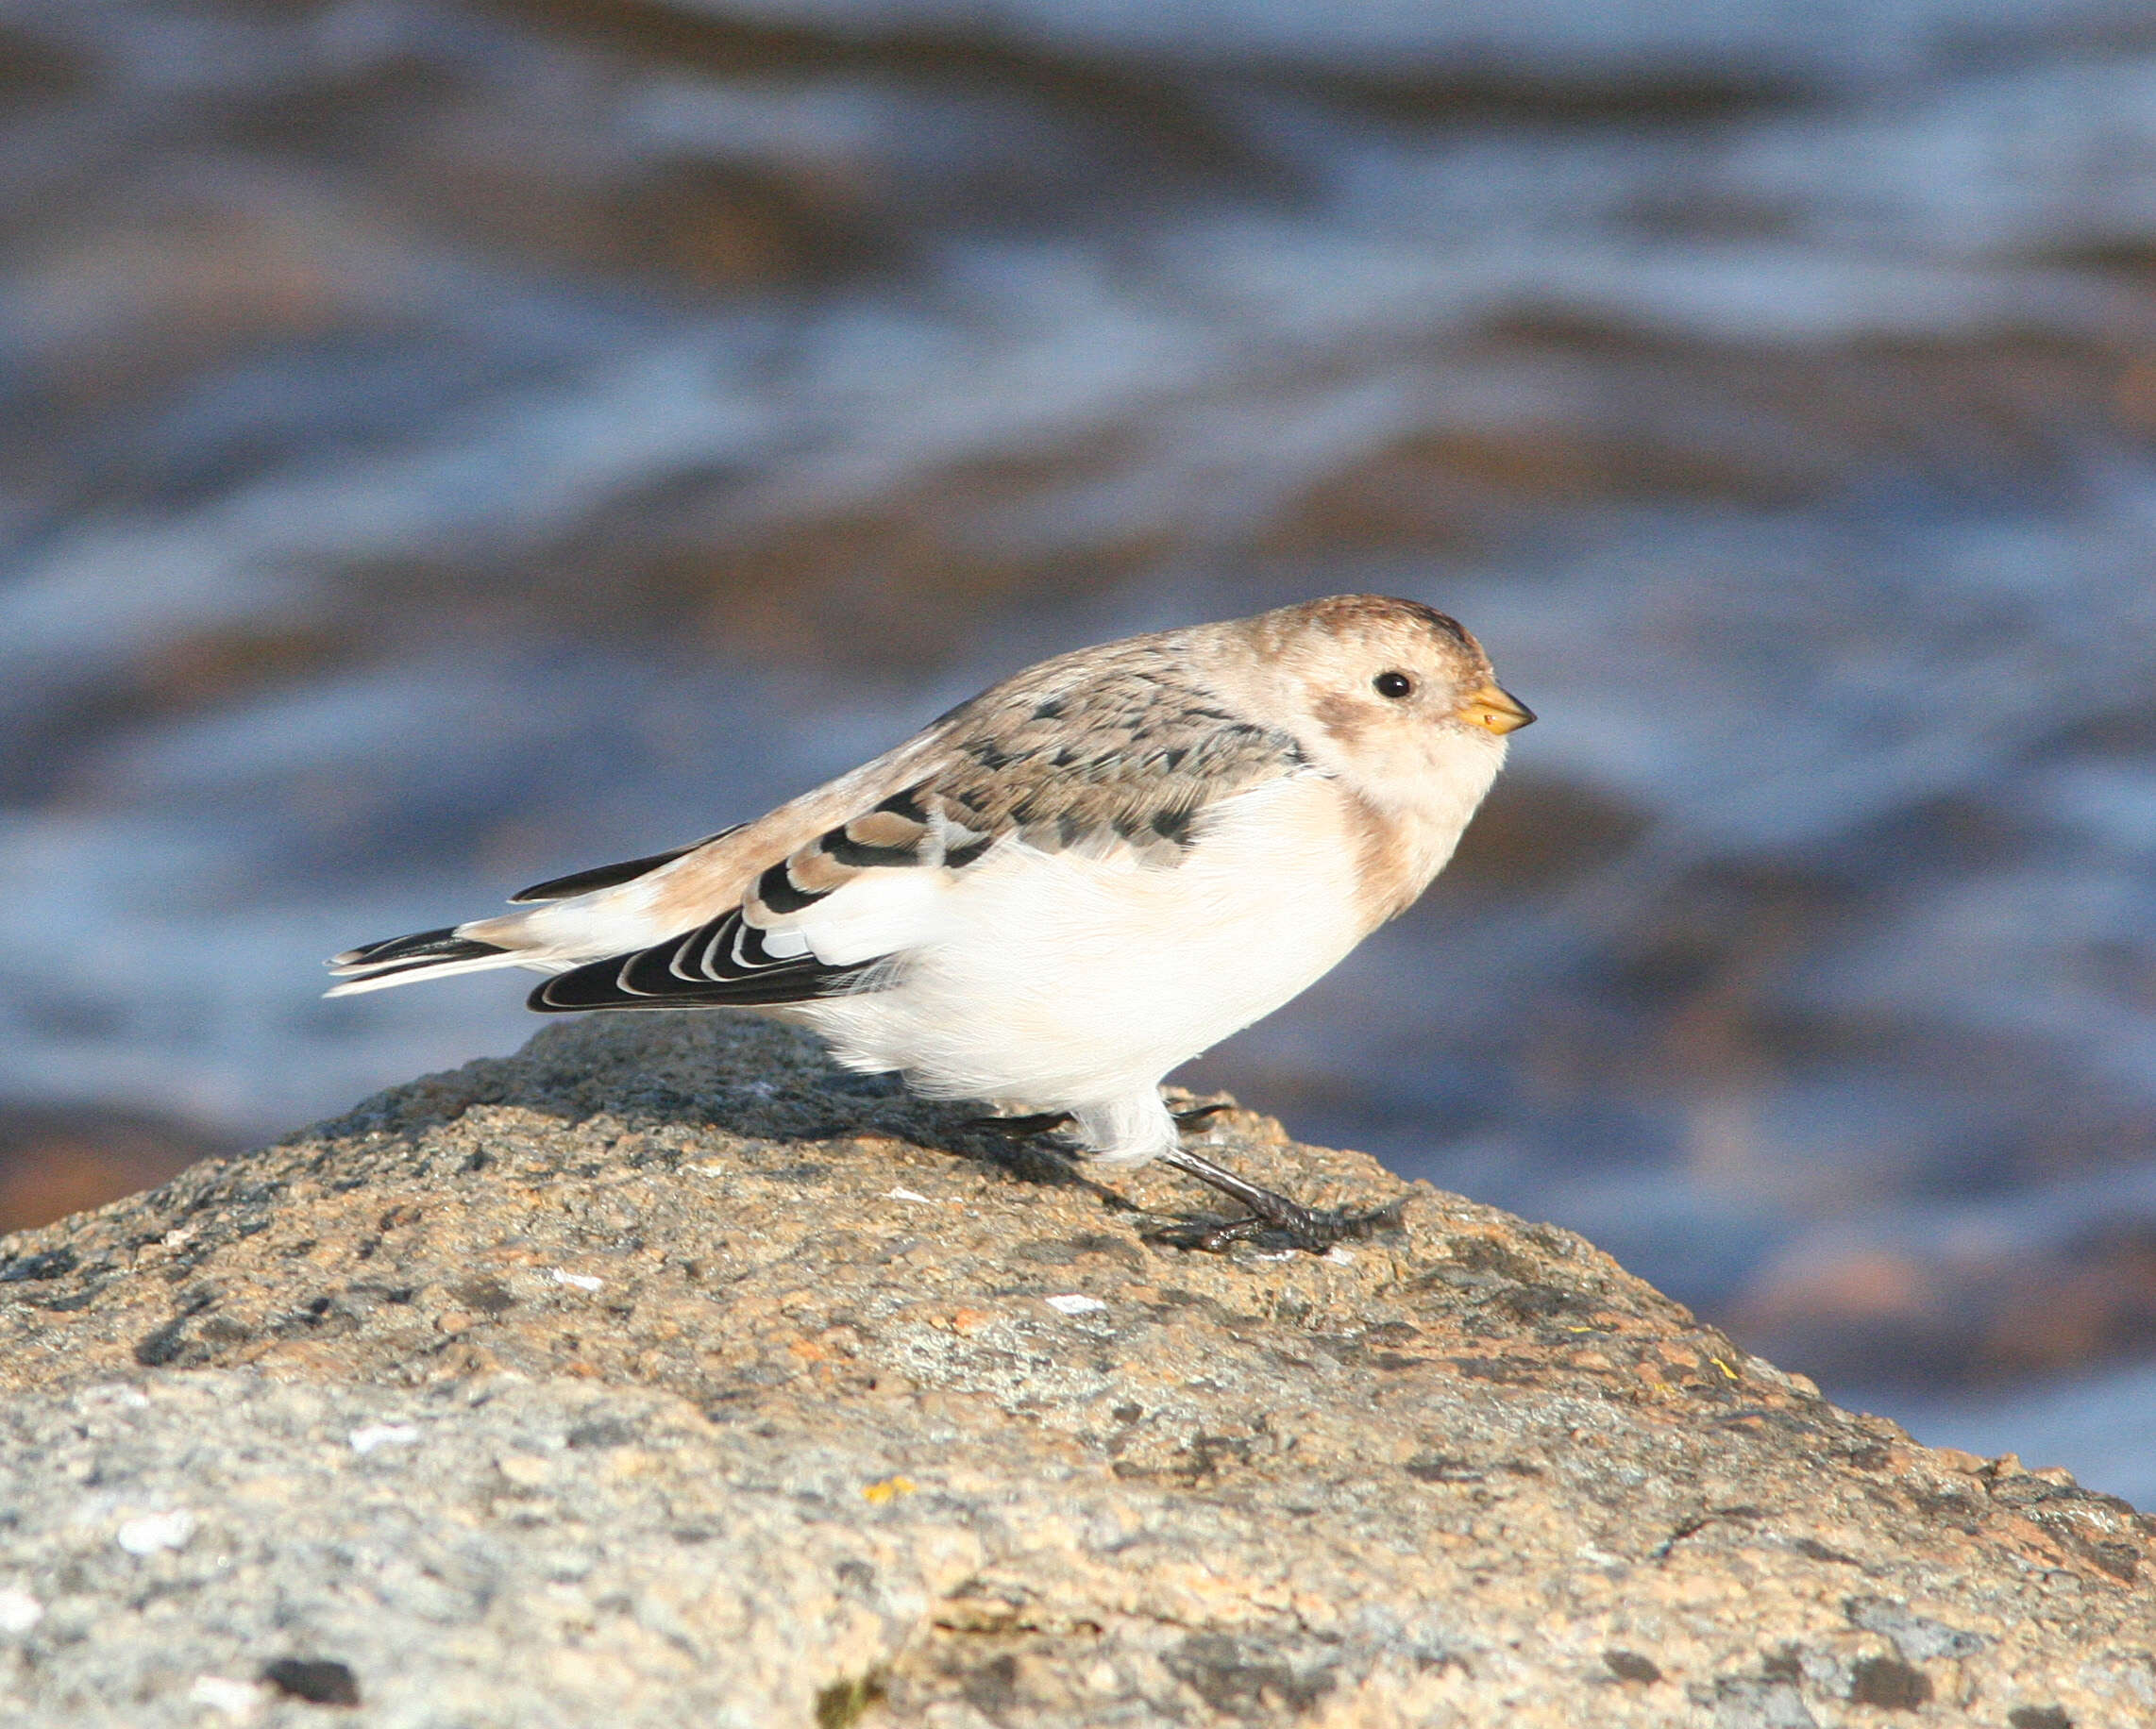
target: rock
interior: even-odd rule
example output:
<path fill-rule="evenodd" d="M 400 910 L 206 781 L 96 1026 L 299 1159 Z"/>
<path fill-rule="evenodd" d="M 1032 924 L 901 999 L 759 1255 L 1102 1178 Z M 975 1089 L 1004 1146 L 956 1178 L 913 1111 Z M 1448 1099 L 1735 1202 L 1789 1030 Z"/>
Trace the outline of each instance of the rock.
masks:
<path fill-rule="evenodd" d="M 0 1725 L 356 1721 L 371 1725 L 1016 1725 L 1190 1723 L 2119 1726 L 2156 1721 L 2156 1527 L 2124 1503 L 2012 1464 L 1929 1450 L 1740 1351 L 1575 1236 L 1392 1178 L 1366 1156 L 1294 1145 L 1266 1118 L 1231 1111 L 1207 1130 L 1217 1156 L 1262 1182 L 1333 1205 L 1406 1201 L 1400 1228 L 1325 1256 L 1177 1249 L 1160 1228 L 1208 1212 L 1211 1197 L 1159 1170 L 1097 1184 L 1049 1152 L 968 1128 L 967 1111 L 832 1070 L 803 1037 L 718 1016 L 598 1020 L 547 1030 L 517 1056 L 416 1082 L 265 1150 L 198 1165 L 160 1189 L 0 1244 Z"/>

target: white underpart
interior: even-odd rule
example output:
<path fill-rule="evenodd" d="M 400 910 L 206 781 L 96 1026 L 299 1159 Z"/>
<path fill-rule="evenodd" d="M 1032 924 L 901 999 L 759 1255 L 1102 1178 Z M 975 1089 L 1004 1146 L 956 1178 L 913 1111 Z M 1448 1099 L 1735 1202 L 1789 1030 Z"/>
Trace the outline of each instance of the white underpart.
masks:
<path fill-rule="evenodd" d="M 874 872 L 802 914 L 797 927 L 822 959 L 867 958 L 858 936 L 890 910 L 880 937 L 888 941 L 907 918 L 919 921 L 894 956 L 895 980 L 885 988 L 791 1007 L 784 1013 L 826 1037 L 840 1061 L 860 1070 L 902 1070 L 915 1089 L 933 1096 L 1019 1101 L 1031 1110 L 1071 1112 L 1083 1142 L 1109 1162 L 1140 1163 L 1175 1146 L 1175 1128 L 1156 1090 L 1166 1072 L 1287 1001 L 1337 964 L 1365 933 L 1356 898 L 1356 855 L 1341 832 L 1338 790 L 1312 777 L 1272 782 L 1218 806 L 1183 862 L 1171 867 L 1037 850 L 1008 842 L 963 872 Z M 905 896 L 903 910 L 867 905 L 888 892 Z M 925 897 L 907 881 L 935 885 Z"/>
<path fill-rule="evenodd" d="M 964 877 L 939 870 L 914 867 L 873 870 L 845 884 L 792 918 L 779 922 L 764 941 L 770 954 L 783 957 L 812 952 L 826 965 L 851 965 L 909 951 L 944 934 L 949 921 L 951 899 L 962 888 Z"/>

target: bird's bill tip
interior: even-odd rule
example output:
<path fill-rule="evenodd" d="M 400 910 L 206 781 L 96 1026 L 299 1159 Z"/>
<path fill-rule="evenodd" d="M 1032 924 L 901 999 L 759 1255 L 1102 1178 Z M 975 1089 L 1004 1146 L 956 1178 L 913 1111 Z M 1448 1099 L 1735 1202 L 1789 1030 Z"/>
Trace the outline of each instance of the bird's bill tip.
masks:
<path fill-rule="evenodd" d="M 1537 718 L 1533 712 L 1504 689 L 1492 682 L 1486 684 L 1469 695 L 1457 712 L 1460 718 L 1500 736 L 1530 724 Z"/>

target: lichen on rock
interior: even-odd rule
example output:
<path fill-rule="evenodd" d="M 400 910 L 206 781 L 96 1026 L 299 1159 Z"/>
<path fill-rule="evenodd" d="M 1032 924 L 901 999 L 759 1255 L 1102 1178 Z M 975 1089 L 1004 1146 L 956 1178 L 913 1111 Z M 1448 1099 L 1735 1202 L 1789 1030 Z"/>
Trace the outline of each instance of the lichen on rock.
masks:
<path fill-rule="evenodd" d="M 1398 1180 L 1362 1155 L 1300 1146 L 1248 1112 L 1212 1119 L 1214 1155 L 1271 1186 L 1332 1205 L 1405 1201 L 1400 1228 L 1324 1256 L 1182 1250 L 1160 1227 L 1209 1212 L 1214 1198 L 1158 1169 L 1099 1183 L 1042 1148 L 1013 1146 L 886 1083 L 844 1076 L 785 1031 L 716 1016 L 600 1020 L 545 1031 L 520 1054 L 420 1081 L 265 1150 L 196 1167 L 161 1189 L 0 1244 L 0 1724 L 299 1721 L 351 1696 L 367 1724 L 1966 1724 L 2114 1729 L 2156 1721 L 2156 1602 L 2150 1520 L 2053 1474 L 1924 1448 L 1744 1352 L 1572 1234 Z"/>

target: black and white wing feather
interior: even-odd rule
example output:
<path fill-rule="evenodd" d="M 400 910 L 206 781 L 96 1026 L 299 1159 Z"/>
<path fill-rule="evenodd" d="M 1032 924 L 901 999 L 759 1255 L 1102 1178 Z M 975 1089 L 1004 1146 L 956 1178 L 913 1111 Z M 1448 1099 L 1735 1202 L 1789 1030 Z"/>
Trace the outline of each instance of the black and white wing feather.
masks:
<path fill-rule="evenodd" d="M 665 943 L 620 957 L 584 965 L 546 981 L 530 994 L 529 1006 L 537 1011 L 777 1005 L 841 994 L 873 967 L 874 962 L 833 965 L 808 953 L 773 954 L 764 932 L 747 920 L 744 908 L 736 910 Z"/>
<path fill-rule="evenodd" d="M 935 929 L 941 897 L 1002 851 L 1070 852 L 1130 869 L 1172 869 L 1202 837 L 1207 807 L 1282 776 L 1313 772 L 1290 736 L 1240 719 L 1155 658 L 1076 680 L 1052 661 L 950 713 L 929 730 L 938 747 L 914 782 L 823 832 L 763 870 L 740 903 L 702 924 L 647 948 L 574 966 L 535 988 L 529 1005 L 542 1011 L 719 1006 L 771 1006 L 878 988 L 899 977 L 906 952 Z"/>

